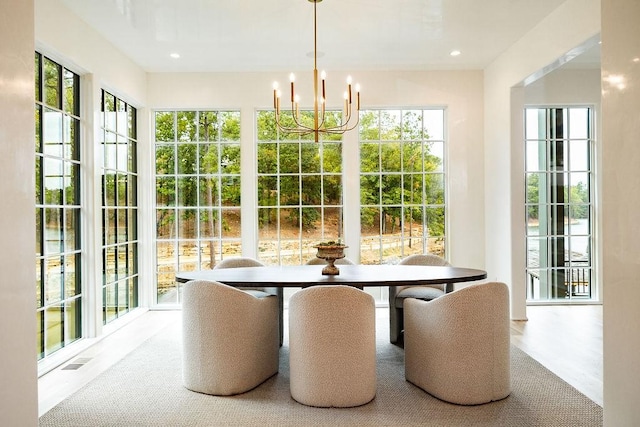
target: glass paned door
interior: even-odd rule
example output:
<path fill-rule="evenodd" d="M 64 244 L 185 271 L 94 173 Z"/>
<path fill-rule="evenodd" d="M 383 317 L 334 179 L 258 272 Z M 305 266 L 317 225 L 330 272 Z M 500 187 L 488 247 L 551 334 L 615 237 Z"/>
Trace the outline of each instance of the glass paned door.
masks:
<path fill-rule="evenodd" d="M 565 108 L 525 108 L 526 186 L 527 297 L 529 301 L 586 300 L 595 298 L 593 266 L 593 220 L 592 131 L 592 110 L 586 106 Z"/>

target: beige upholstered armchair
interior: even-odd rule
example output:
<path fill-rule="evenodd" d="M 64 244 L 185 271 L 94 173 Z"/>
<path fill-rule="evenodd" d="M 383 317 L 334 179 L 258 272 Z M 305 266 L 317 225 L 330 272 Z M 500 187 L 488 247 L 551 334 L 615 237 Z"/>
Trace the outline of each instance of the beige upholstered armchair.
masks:
<path fill-rule="evenodd" d="M 283 333 L 284 329 L 283 320 L 283 312 L 284 306 L 283 289 L 276 287 L 241 287 L 238 289 L 249 290 L 258 290 L 277 296 L 279 308 L 279 325 L 280 345 L 283 345 Z M 252 258 L 244 257 L 236 257 L 234 258 L 226 258 L 222 260 L 213 267 L 216 269 L 246 267 L 264 267 L 265 265 L 259 261 Z"/>
<path fill-rule="evenodd" d="M 292 398 L 305 405 L 321 407 L 351 407 L 366 404 L 375 398 L 377 384 L 376 373 L 375 305 L 374 298 L 365 292 L 350 286 L 333 285 L 308 287 L 291 295 L 289 302 L 290 389 Z"/>
<path fill-rule="evenodd" d="M 415 298 L 428 301 L 443 295 L 453 290 L 453 284 L 444 285 L 414 286 L 389 286 L 389 308 L 390 330 L 390 342 L 395 344 L 399 342 L 401 338 L 403 329 L 403 303 L 406 298 Z M 398 265 L 449 266 L 450 264 L 444 259 L 436 255 L 430 254 L 415 254 L 402 259 Z"/>
<path fill-rule="evenodd" d="M 215 281 L 189 281 L 184 285 L 182 311 L 183 322 L 182 351 L 183 383 L 186 388 L 203 393 L 217 395 L 231 395 L 245 392 L 254 388 L 278 372 L 279 364 L 278 305 L 277 297 L 261 291 L 243 291 Z"/>
<path fill-rule="evenodd" d="M 441 400 L 464 405 L 474 405 L 502 399 L 510 395 L 510 337 L 508 288 L 504 283 L 492 282 L 468 286 L 428 302 L 415 299 L 405 299 L 404 316 L 405 379 Z"/>

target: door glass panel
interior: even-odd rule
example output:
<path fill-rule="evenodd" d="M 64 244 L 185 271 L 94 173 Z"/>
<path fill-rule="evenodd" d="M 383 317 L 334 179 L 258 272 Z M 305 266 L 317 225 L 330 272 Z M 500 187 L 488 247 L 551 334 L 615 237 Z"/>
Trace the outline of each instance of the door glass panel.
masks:
<path fill-rule="evenodd" d="M 592 269 L 593 211 L 591 190 L 593 186 L 592 166 L 591 113 L 589 107 L 571 107 L 567 108 L 529 108 L 525 110 L 526 201 L 527 267 L 527 296 L 529 301 L 542 301 L 559 300 L 566 301 L 591 299 L 595 298 Z"/>

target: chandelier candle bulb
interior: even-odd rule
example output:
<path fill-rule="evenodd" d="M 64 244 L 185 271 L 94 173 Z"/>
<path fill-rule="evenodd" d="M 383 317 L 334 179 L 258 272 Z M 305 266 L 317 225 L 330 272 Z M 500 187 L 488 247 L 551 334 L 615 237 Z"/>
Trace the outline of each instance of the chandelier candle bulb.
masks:
<path fill-rule="evenodd" d="M 276 82 L 275 82 L 273 84 L 273 96 L 274 108 L 277 108 L 278 87 L 278 83 Z"/>
<path fill-rule="evenodd" d="M 292 105 L 294 101 L 294 86 L 295 76 L 292 72 L 290 75 L 290 84 L 291 100 Z"/>

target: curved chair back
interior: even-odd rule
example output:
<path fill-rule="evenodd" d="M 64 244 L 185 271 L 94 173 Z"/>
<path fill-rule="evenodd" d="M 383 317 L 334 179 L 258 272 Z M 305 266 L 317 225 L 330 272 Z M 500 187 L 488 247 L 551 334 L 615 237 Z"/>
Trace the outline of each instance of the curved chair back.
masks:
<path fill-rule="evenodd" d="M 276 373 L 279 365 L 278 302 L 275 296 L 262 293 L 251 294 L 217 282 L 200 280 L 187 282 L 184 286 L 182 310 L 183 324 L 182 351 L 183 383 L 186 388 L 203 393 L 217 395 L 231 395 L 245 392 L 254 388 Z"/>
<path fill-rule="evenodd" d="M 398 264 L 401 265 L 417 265 L 440 266 L 450 266 L 449 262 L 443 258 L 437 255 L 431 254 L 412 254 L 402 259 Z"/>
<path fill-rule="evenodd" d="M 247 267 L 261 267 L 265 266 L 263 263 L 255 259 L 246 257 L 237 257 L 233 258 L 226 258 L 217 263 L 214 267 L 214 269 L 230 268 Z"/>
<path fill-rule="evenodd" d="M 434 266 L 450 266 L 451 264 L 445 259 L 437 255 L 433 254 L 412 254 L 402 259 L 397 265 L 411 265 Z M 450 292 L 454 289 L 447 290 L 445 285 L 432 285 L 432 287 L 436 287 L 440 289 L 445 292 Z M 394 290 L 396 293 L 406 287 L 403 286 L 396 286 Z"/>
<path fill-rule="evenodd" d="M 284 324 L 283 326 L 284 317 L 283 313 L 284 307 L 284 294 L 282 288 L 272 287 L 241 287 L 238 289 L 247 290 L 255 290 L 265 292 L 274 295 L 278 297 L 279 310 L 280 310 L 279 318 L 280 324 L 279 328 L 280 334 L 280 345 L 283 345 L 284 331 Z M 266 265 L 255 259 L 247 257 L 235 257 L 231 258 L 226 258 L 222 260 L 214 266 L 214 269 L 250 267 L 263 267 Z"/>
<path fill-rule="evenodd" d="M 289 303 L 290 386 L 292 398 L 303 404 L 321 407 L 350 407 L 362 405 L 372 400 L 376 392 L 375 300 L 372 296 L 358 289 L 348 286 L 312 286 L 297 292 L 291 296 Z"/>
<path fill-rule="evenodd" d="M 438 398 L 453 403 L 465 405 L 474 405 L 502 399 L 510 394 L 510 349 L 509 292 L 506 284 L 498 281 L 465 287 L 428 302 L 415 299 L 406 299 L 404 308 L 405 322 L 404 342 L 405 352 L 405 379 Z"/>
<path fill-rule="evenodd" d="M 400 343 L 403 329 L 403 304 L 405 298 L 416 298 L 426 300 L 431 300 L 453 290 L 453 284 L 441 284 L 443 285 L 413 286 L 389 286 L 389 299 L 390 343 Z M 433 254 L 412 254 L 402 259 L 397 265 L 449 266 L 450 265 L 448 261 L 441 257 Z"/>

